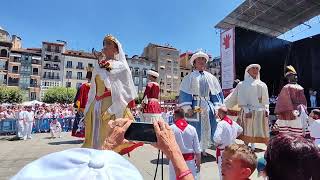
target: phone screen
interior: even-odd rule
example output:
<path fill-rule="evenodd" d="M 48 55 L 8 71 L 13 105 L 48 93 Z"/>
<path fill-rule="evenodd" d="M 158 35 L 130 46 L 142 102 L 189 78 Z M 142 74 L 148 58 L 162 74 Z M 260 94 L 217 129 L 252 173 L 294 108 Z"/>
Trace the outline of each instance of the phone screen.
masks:
<path fill-rule="evenodd" d="M 148 143 L 152 143 L 157 142 L 157 140 L 153 124 L 147 123 L 145 123 L 133 122 L 129 127 L 126 132 L 125 135 L 125 139 L 133 141 L 139 141 Z"/>

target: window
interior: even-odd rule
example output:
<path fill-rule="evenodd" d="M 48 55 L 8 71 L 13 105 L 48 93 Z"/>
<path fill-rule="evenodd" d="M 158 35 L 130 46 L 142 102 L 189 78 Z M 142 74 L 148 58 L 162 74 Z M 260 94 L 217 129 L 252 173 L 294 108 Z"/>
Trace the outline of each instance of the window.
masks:
<path fill-rule="evenodd" d="M 12 69 L 12 73 L 18 73 L 18 66 L 13 66 Z"/>
<path fill-rule="evenodd" d="M 137 86 L 139 83 L 139 77 L 134 77 L 134 82 Z"/>
<path fill-rule="evenodd" d="M 72 61 L 67 61 L 66 69 L 67 68 L 72 68 Z"/>
<path fill-rule="evenodd" d="M 146 86 L 147 82 L 147 78 L 143 78 L 142 81 L 143 79 L 143 86 Z"/>
<path fill-rule="evenodd" d="M 83 63 L 82 62 L 78 62 L 77 69 L 83 69 Z"/>
<path fill-rule="evenodd" d="M 54 60 L 59 60 L 59 57 L 58 56 L 54 56 Z"/>
<path fill-rule="evenodd" d="M 77 79 L 81 80 L 82 78 L 82 72 L 77 72 Z"/>
<path fill-rule="evenodd" d="M 136 72 L 133 74 L 138 75 L 139 75 L 139 68 L 135 68 L 134 72 Z"/>
<path fill-rule="evenodd" d="M 55 52 L 59 53 L 60 52 L 59 47 L 60 46 L 56 46 L 55 48 Z"/>
<path fill-rule="evenodd" d="M 36 92 L 31 92 L 30 95 L 30 99 L 32 100 L 36 100 Z"/>
<path fill-rule="evenodd" d="M 33 68 L 32 74 L 35 75 L 39 75 L 39 73 L 38 68 Z"/>
<path fill-rule="evenodd" d="M 92 63 L 88 63 L 88 67 L 93 67 L 93 64 Z"/>
<path fill-rule="evenodd" d="M 66 87 L 71 87 L 71 82 L 66 82 Z"/>
<path fill-rule="evenodd" d="M 67 79 L 71 79 L 72 77 L 72 71 L 67 71 L 66 73 L 66 77 Z"/>
<path fill-rule="evenodd" d="M 47 45 L 47 51 L 51 51 L 51 45 Z"/>
<path fill-rule="evenodd" d="M 147 70 L 145 69 L 143 69 L 143 76 L 147 76 Z"/>

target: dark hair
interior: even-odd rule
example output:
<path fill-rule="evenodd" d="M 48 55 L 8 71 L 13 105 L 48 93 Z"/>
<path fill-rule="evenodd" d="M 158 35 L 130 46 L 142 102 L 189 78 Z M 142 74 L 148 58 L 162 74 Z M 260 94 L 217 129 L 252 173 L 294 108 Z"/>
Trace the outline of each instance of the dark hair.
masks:
<path fill-rule="evenodd" d="M 316 115 L 320 117 L 320 110 L 318 109 L 313 109 L 312 112 Z"/>
<path fill-rule="evenodd" d="M 316 166 L 320 164 L 320 155 L 319 148 L 315 146 L 315 144 L 309 140 L 304 138 L 301 136 L 288 133 L 289 134 L 280 134 L 271 139 L 269 144 L 265 153 L 265 158 L 267 162 L 266 169 L 267 176 L 271 180 L 310 180 L 310 178 L 315 179 L 320 179 L 320 174 L 319 167 Z"/>
<path fill-rule="evenodd" d="M 175 109 L 174 113 L 175 117 L 180 118 L 184 118 L 185 117 L 184 114 L 184 110 L 180 108 L 176 108 L 178 109 Z"/>
<path fill-rule="evenodd" d="M 86 78 L 91 80 L 92 78 L 92 71 L 88 71 L 86 75 Z"/>

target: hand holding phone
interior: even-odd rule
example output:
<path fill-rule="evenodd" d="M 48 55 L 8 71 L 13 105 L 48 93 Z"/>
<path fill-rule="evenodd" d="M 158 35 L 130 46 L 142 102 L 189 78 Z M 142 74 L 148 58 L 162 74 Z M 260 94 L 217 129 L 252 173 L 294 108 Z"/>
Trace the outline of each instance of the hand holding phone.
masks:
<path fill-rule="evenodd" d="M 147 143 L 155 143 L 157 142 L 157 138 L 155 132 L 153 124 L 148 123 L 134 122 L 129 126 L 129 127 L 125 133 L 124 138 L 130 141 L 137 141 Z"/>

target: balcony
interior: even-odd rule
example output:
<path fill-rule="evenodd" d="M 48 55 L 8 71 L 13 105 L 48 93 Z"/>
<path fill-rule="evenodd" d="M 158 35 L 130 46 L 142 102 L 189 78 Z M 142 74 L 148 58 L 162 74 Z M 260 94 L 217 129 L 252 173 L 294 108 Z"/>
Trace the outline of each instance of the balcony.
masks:
<path fill-rule="evenodd" d="M 56 49 L 46 48 L 45 50 L 49 52 L 61 53 L 62 52 L 58 49 Z"/>
<path fill-rule="evenodd" d="M 76 66 L 76 69 L 84 69 L 84 67 L 82 66 Z"/>
<path fill-rule="evenodd" d="M 40 76 L 39 73 L 40 72 L 34 72 L 30 75 L 36 76 Z"/>
<path fill-rule="evenodd" d="M 8 62 L 11 63 L 16 64 L 20 64 L 21 63 L 21 59 L 19 58 L 20 59 L 13 58 L 15 59 L 12 59 Z"/>
<path fill-rule="evenodd" d="M 53 70 L 60 71 L 60 68 L 59 67 L 51 66 L 45 66 L 44 69 Z"/>
<path fill-rule="evenodd" d="M 19 74 L 19 70 L 13 70 L 8 73 L 16 74 Z"/>
<path fill-rule="evenodd" d="M 69 65 L 68 65 L 66 66 L 65 67 L 65 68 L 69 68 L 72 69 L 74 67 Z"/>
<path fill-rule="evenodd" d="M 34 88 L 40 88 L 40 85 L 35 83 L 31 83 L 29 86 L 29 87 Z"/>
<path fill-rule="evenodd" d="M 43 76 L 44 79 L 51 79 L 56 80 L 60 80 L 60 76 Z"/>
<path fill-rule="evenodd" d="M 9 86 L 19 86 L 19 82 L 10 82 L 9 80 L 8 85 Z"/>
<path fill-rule="evenodd" d="M 34 60 L 33 58 L 32 63 L 32 64 L 41 65 L 41 61 L 39 60 Z"/>
<path fill-rule="evenodd" d="M 48 58 L 44 58 L 44 61 L 48 61 L 57 62 L 61 62 L 61 59 L 56 59 Z"/>

